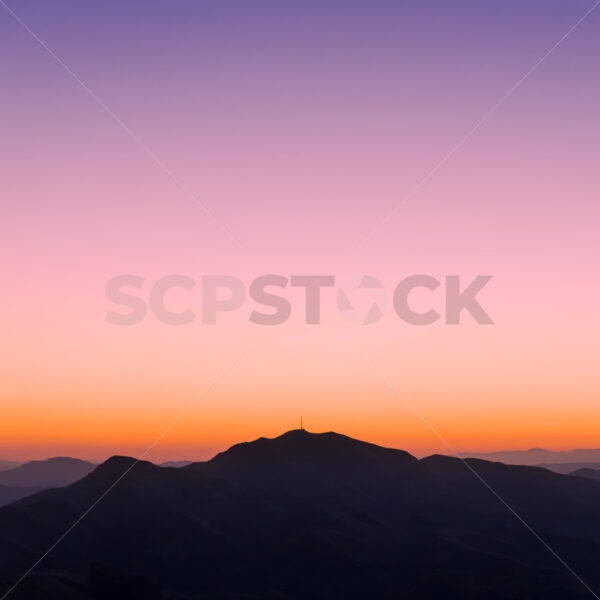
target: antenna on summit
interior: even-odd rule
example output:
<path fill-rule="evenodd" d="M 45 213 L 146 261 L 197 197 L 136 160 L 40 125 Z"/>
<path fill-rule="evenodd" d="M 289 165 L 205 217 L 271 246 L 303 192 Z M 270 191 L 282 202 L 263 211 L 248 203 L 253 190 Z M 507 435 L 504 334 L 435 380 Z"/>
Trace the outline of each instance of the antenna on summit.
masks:
<path fill-rule="evenodd" d="M 303 422 L 303 418 L 301 415 L 300 420 L 300 430 L 304 430 Z"/>

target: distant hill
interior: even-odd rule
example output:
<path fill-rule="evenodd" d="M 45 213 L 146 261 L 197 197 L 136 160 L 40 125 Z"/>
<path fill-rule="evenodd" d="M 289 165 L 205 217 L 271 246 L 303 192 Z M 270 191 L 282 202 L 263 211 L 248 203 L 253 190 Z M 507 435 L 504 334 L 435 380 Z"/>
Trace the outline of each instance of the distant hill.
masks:
<path fill-rule="evenodd" d="M 18 487 L 12 487 L 4 486 L 0 485 L 0 507 L 25 497 L 33 494 L 44 489 L 41 487 L 30 487 L 26 488 Z"/>
<path fill-rule="evenodd" d="M 25 463 L 14 469 L 0 472 L 0 485 L 12 487 L 35 487 L 39 488 L 60 487 L 68 485 L 80 479 L 89 473 L 95 468 L 94 464 L 83 460 L 66 457 L 57 457 L 44 460 L 38 460 Z"/>
<path fill-rule="evenodd" d="M 315 434 L 296 430 L 275 438 L 240 444 L 206 462 L 171 470 L 125 457 L 113 457 L 71 486 L 43 491 L 0 509 L 0 596 L 104 493 L 115 486 L 11 594 L 10 600 L 71 600 L 128 598 L 150 600 L 233 599 L 312 600 L 340 599 L 476 600 L 588 600 L 591 594 L 465 465 L 476 471 L 593 589 L 600 590 L 600 483 L 588 479 L 561 475 L 540 468 L 434 456 L 419 461 L 406 452 L 384 448 L 334 433 Z"/>
<path fill-rule="evenodd" d="M 593 480 L 600 481 L 600 469 L 583 468 L 575 471 L 571 473 L 572 476 L 589 478 Z"/>
<path fill-rule="evenodd" d="M 465 458 L 480 458 L 484 460 L 514 464 L 535 466 L 555 464 L 574 463 L 600 463 L 600 449 L 578 449 L 566 451 L 550 451 L 539 448 L 533 448 L 525 451 L 503 451 L 488 453 L 460 453 Z"/>
<path fill-rule="evenodd" d="M 557 473 L 566 474 L 571 474 L 573 471 L 581 469 L 600 469 L 600 462 L 585 462 L 581 463 L 563 463 L 543 464 L 537 465 Z"/>
<path fill-rule="evenodd" d="M 190 465 L 194 461 L 168 461 L 159 464 L 160 467 L 166 467 L 179 468 L 184 467 Z"/>
<path fill-rule="evenodd" d="M 8 470 L 13 469 L 19 466 L 21 463 L 13 461 L 0 460 L 0 472 Z"/>

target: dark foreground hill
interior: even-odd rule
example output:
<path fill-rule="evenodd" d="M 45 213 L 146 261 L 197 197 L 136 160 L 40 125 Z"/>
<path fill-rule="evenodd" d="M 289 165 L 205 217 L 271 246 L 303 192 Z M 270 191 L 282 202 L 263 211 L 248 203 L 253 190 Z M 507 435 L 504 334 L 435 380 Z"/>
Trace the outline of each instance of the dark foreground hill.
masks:
<path fill-rule="evenodd" d="M 16 599 L 263 599 L 467 599 L 576 600 L 594 597 L 459 459 L 437 456 L 419 461 L 405 452 L 378 447 L 333 433 L 318 434 L 294 430 L 278 438 L 237 445 L 210 461 L 181 468 L 164 468 L 122 457 L 114 457 L 68 488 L 48 490 L 0 509 L 0 597 L 124 472 L 128 473 L 8 597 Z M 592 588 L 600 589 L 600 483 L 591 480 L 554 474 L 543 469 L 471 460 L 467 463 L 497 491 Z"/>

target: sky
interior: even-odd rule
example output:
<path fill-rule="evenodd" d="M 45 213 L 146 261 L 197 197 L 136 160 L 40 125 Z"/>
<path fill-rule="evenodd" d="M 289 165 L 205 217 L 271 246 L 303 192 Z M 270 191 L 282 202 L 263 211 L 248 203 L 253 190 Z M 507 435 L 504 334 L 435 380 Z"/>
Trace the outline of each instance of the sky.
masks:
<path fill-rule="evenodd" d="M 298 426 L 301 415 L 309 431 L 334 431 L 416 453 L 530 448 L 600 447 L 599 302 L 597 160 L 600 153 L 600 7 L 573 28 L 594 4 L 590 0 L 454 2 L 321 1 L 317 2 L 98 2 L 5 0 L 17 17 L 0 4 L 0 115 L 2 332 L 0 346 L 0 459 L 30 459 L 64 454 L 100 460 L 114 454 L 144 455 L 153 460 L 206 458 L 238 441 L 273 436 Z M 121 310 L 105 296 L 106 283 L 119 274 L 136 274 L 144 283 L 135 293 L 147 303 L 155 281 L 177 273 L 199 282 L 193 290 L 170 289 L 165 301 L 172 311 L 202 311 L 202 276 L 229 275 L 247 288 L 258 275 L 334 275 L 336 286 L 321 290 L 321 324 L 305 324 L 303 289 L 282 289 L 293 310 L 287 322 L 269 327 L 249 322 L 251 310 L 265 310 L 248 298 L 239 309 L 219 314 L 216 324 L 167 325 L 150 313 L 137 325 L 121 326 L 106 321 L 107 310 Z M 396 316 L 391 302 L 396 284 L 412 274 L 458 275 L 465 285 L 480 274 L 493 276 L 477 298 L 495 323 L 482 326 L 464 313 L 460 324 L 409 325 Z M 377 278 L 384 286 L 378 296 L 371 289 L 354 291 L 355 306 L 367 311 L 374 299 L 382 304 L 382 319 L 362 326 L 337 309 L 338 288 L 350 289 L 364 274 Z M 444 310 L 444 285 L 434 292 L 416 289 L 410 297 L 415 310 Z"/>

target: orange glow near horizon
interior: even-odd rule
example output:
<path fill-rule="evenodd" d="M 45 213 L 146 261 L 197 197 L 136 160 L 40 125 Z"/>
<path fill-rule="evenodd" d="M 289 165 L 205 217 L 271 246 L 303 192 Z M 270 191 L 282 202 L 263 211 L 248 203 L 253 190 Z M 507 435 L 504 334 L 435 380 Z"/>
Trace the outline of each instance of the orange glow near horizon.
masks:
<path fill-rule="evenodd" d="M 519 329 L 501 322 L 510 318 L 510 308 L 489 298 L 498 323 L 488 328 L 469 323 L 453 328 L 443 325 L 412 328 L 389 320 L 370 329 L 337 322 L 311 327 L 295 322 L 274 329 L 247 325 L 240 316 L 213 328 L 172 328 L 149 320 L 138 327 L 115 328 L 100 319 L 94 325 L 81 318 L 63 332 L 56 328 L 31 333 L 30 342 L 43 360 L 29 373 L 30 344 L 15 344 L 0 357 L 6 374 L 0 426 L 0 458 L 22 460 L 68 454 L 97 461 L 117 453 L 138 456 L 184 413 L 182 417 L 148 454 L 149 460 L 205 459 L 235 443 L 263 436 L 272 437 L 296 427 L 301 414 L 309 431 L 334 431 L 387 446 L 401 448 L 419 456 L 435 452 L 448 453 L 448 447 L 409 409 L 409 404 L 458 452 L 490 451 L 542 447 L 552 450 L 600 446 L 598 384 L 590 375 L 593 366 L 579 357 L 594 354 L 574 329 L 562 329 L 556 343 L 546 338 L 540 325 L 545 315 Z M 557 352 L 559 345 L 570 345 L 582 354 Z M 324 308 L 323 319 L 334 317 Z"/>
<path fill-rule="evenodd" d="M 0 457 L 9 460 L 28 460 L 60 455 L 69 455 L 91 460 L 103 460 L 115 453 L 139 457 L 192 403 L 193 408 L 146 454 L 145 459 L 161 462 L 167 460 L 205 460 L 234 444 L 262 437 L 275 437 L 287 430 L 297 428 L 301 414 L 308 431 L 334 431 L 385 446 L 403 449 L 419 457 L 434 453 L 451 453 L 450 449 L 408 408 L 393 394 L 384 389 L 371 396 L 368 403 L 371 408 L 360 410 L 358 402 L 345 404 L 352 397 L 344 394 L 345 406 L 316 397 L 308 402 L 297 396 L 282 404 L 275 398 L 262 398 L 261 402 L 229 396 L 230 390 L 215 391 L 195 403 L 192 395 L 169 401 L 148 403 L 148 398 L 139 398 L 137 402 L 117 401 L 107 406 L 100 398 L 75 411 L 75 405 L 68 402 L 43 403 L 50 409 L 44 411 L 41 403 L 27 402 L 28 411 L 5 412 L 5 418 L 0 426 Z M 563 409 L 549 413 L 544 407 L 550 398 L 539 399 L 535 411 L 529 396 L 525 414 L 517 401 L 510 408 L 500 399 L 492 400 L 484 407 L 452 406 L 433 401 L 421 402 L 414 398 L 410 402 L 451 447 L 460 452 L 482 452 L 540 447 L 552 450 L 599 447 L 597 423 L 600 418 L 600 409 L 595 409 L 594 418 L 573 416 L 564 398 L 554 398 Z"/>

